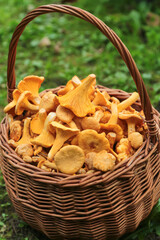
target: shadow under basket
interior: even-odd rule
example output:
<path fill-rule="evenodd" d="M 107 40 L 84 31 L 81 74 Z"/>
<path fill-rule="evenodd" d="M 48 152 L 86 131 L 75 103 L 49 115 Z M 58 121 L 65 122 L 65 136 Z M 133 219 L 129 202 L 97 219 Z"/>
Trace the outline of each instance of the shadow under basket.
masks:
<path fill-rule="evenodd" d="M 12 101 L 12 93 L 15 88 L 15 66 L 16 50 L 19 38 L 27 24 L 36 17 L 42 14 L 53 12 L 57 12 L 66 13 L 83 19 L 95 25 L 113 44 L 117 49 L 125 62 L 136 85 L 140 96 L 141 101 L 135 103 L 133 107 L 138 110 L 143 109 L 148 127 L 148 136 L 141 147 L 136 151 L 134 155 L 115 166 L 114 170 L 106 172 L 97 171 L 91 174 L 84 174 L 71 176 L 60 173 L 50 173 L 28 164 L 23 161 L 8 144 L 8 134 L 9 130 L 6 118 L 2 119 L 0 131 L 0 140 L 1 152 L 0 165 L 5 182 L 7 191 L 16 211 L 22 219 L 34 228 L 41 231 L 51 239 L 89 239 L 96 240 L 117 239 L 124 234 L 134 231 L 143 219 L 149 215 L 153 207 L 157 202 L 160 196 L 160 114 L 152 106 L 141 76 L 137 68 L 135 63 L 128 50 L 115 33 L 100 20 L 90 13 L 78 8 L 67 5 L 57 5 L 53 4 L 39 7 L 28 14 L 17 27 L 14 33 L 10 44 L 8 62 L 8 101 Z M 102 86 L 98 86 L 100 90 L 105 90 L 112 96 L 116 97 L 121 101 L 128 98 L 131 95 L 121 90 L 110 89 Z M 56 93 L 62 86 L 49 90 Z"/>

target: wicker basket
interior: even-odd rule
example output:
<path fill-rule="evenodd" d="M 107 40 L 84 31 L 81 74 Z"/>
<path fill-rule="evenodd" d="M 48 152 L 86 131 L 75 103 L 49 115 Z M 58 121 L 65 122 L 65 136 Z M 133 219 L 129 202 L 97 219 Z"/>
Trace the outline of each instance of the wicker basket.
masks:
<path fill-rule="evenodd" d="M 52 173 L 46 172 L 34 166 L 26 164 L 14 151 L 7 143 L 8 137 L 8 125 L 5 117 L 1 123 L 0 137 L 1 155 L 1 159 L 0 163 L 7 190 L 10 198 L 17 212 L 23 220 L 34 228 L 43 232 L 51 239 L 91 239 L 93 240 L 116 239 L 128 232 L 134 231 L 138 226 L 141 221 L 147 217 L 158 200 L 160 196 L 160 137 L 159 119 L 160 115 L 151 105 L 147 92 L 140 74 L 128 50 L 115 33 L 100 20 L 90 13 L 76 7 L 65 5 L 53 5 L 42 6 L 30 12 L 21 22 L 17 27 L 14 33 L 10 44 L 8 62 L 8 101 L 12 100 L 12 92 L 15 88 L 15 66 L 16 50 L 19 38 L 27 24 L 36 17 L 42 14 L 53 12 L 57 12 L 66 13 L 83 19 L 95 25 L 113 44 L 117 49 L 125 62 L 136 85 L 140 95 L 141 103 L 137 101 L 134 107 L 138 110 L 143 109 L 144 111 L 149 131 L 149 136 L 133 156 L 118 164 L 113 171 L 109 171 L 105 173 L 98 171 L 89 175 L 80 175 L 70 176 L 60 173 Z M 113 90 L 102 86 L 98 86 L 100 90 L 106 90 L 111 96 L 115 96 L 121 101 L 129 97 L 130 94 L 120 90 Z M 55 93 L 63 86 L 51 90 Z"/>

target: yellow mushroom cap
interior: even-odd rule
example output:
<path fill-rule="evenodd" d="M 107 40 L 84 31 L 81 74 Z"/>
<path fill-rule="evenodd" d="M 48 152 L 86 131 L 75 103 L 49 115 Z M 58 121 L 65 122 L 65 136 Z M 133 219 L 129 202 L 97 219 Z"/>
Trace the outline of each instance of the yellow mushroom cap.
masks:
<path fill-rule="evenodd" d="M 69 145 L 60 149 L 60 151 L 56 153 L 55 158 L 55 163 L 57 167 L 58 170 L 63 173 L 68 174 L 74 174 L 82 167 L 84 163 L 85 157 L 83 150 L 79 147 L 77 146 L 73 146 Z"/>
<path fill-rule="evenodd" d="M 67 123 L 71 122 L 74 116 L 73 112 L 70 110 L 60 105 L 59 105 L 56 110 L 57 117 L 63 122 Z"/>
<path fill-rule="evenodd" d="M 39 90 L 39 89 L 41 85 L 44 80 L 44 77 L 34 76 L 35 75 L 31 75 L 24 78 L 24 79 L 20 81 L 18 85 L 18 89 L 20 92 L 29 91 L 30 91 L 35 99 L 38 105 L 40 103 Z"/>
<path fill-rule="evenodd" d="M 13 100 L 4 108 L 4 112 L 6 113 L 10 113 L 15 107 L 19 97 L 20 97 L 21 94 L 19 90 L 17 89 L 16 88 L 13 92 Z"/>
<path fill-rule="evenodd" d="M 133 132 L 128 136 L 129 142 L 130 140 L 131 145 L 134 149 L 138 149 L 143 143 L 143 136 L 138 132 Z"/>
<path fill-rule="evenodd" d="M 54 94 L 50 91 L 46 93 L 45 93 L 41 99 L 39 106 L 39 109 L 43 108 L 45 109 L 47 113 L 52 112 L 54 112 L 55 111 L 57 106 L 58 106 L 58 100 L 56 94 Z"/>
<path fill-rule="evenodd" d="M 89 90 L 96 78 L 94 74 L 90 74 L 78 87 L 71 91 L 61 97 L 58 97 L 58 99 L 60 103 L 60 105 L 69 109 L 77 116 L 79 117 L 83 117 L 87 115 L 89 113 L 94 113 L 95 111 L 95 107 L 91 102 L 88 95 Z"/>
<path fill-rule="evenodd" d="M 116 157 L 112 154 L 107 152 L 107 151 L 104 150 L 96 154 L 94 158 L 93 159 L 93 167 L 99 170 L 103 171 L 112 170 L 114 168 L 116 160 Z"/>
<path fill-rule="evenodd" d="M 83 149 L 85 153 L 92 152 L 99 152 L 103 150 L 110 150 L 110 144 L 108 140 L 105 136 L 105 133 L 98 134 L 95 130 L 87 129 L 89 130 L 84 130 L 80 132 L 78 138 L 78 142 L 79 146 Z"/>
<path fill-rule="evenodd" d="M 16 115 L 20 115 L 22 114 L 24 110 L 28 110 L 33 111 L 35 112 L 39 110 L 39 106 L 37 105 L 35 105 L 29 102 L 31 101 L 28 101 L 32 99 L 32 93 L 28 91 L 26 91 L 22 93 L 18 99 L 17 103 L 16 104 L 15 111 Z"/>

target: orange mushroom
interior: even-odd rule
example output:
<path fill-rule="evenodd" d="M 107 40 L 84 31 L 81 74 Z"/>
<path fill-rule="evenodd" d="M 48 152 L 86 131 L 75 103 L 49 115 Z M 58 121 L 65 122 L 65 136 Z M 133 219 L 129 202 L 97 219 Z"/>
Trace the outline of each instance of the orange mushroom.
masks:
<path fill-rule="evenodd" d="M 56 137 L 54 143 L 53 141 L 53 145 L 48 154 L 48 158 L 49 160 L 53 160 L 54 156 L 57 152 L 63 145 L 68 139 L 75 135 L 79 132 L 79 129 L 74 129 L 66 127 L 63 125 L 57 122 L 53 121 L 50 124 L 50 131 L 53 132 L 56 130 Z"/>
<path fill-rule="evenodd" d="M 14 112 L 16 104 L 21 94 L 19 90 L 17 89 L 16 88 L 13 92 L 13 98 L 12 102 L 11 102 L 4 108 L 4 112 L 9 114 L 14 115 Z"/>
<path fill-rule="evenodd" d="M 99 131 L 100 129 L 100 120 L 104 115 L 103 111 L 99 110 L 100 111 L 96 111 L 92 117 L 84 117 L 81 122 L 81 125 L 84 130 L 87 129 L 92 129 L 96 131 Z"/>
<path fill-rule="evenodd" d="M 123 138 L 117 143 L 116 148 L 116 152 L 118 155 L 117 159 L 118 161 L 119 162 L 120 162 L 130 157 L 134 152 L 134 151 L 128 139 L 129 138 Z"/>
<path fill-rule="evenodd" d="M 60 105 L 59 105 L 56 110 L 56 114 L 59 119 L 63 122 L 67 123 L 71 122 L 74 116 L 73 112 L 70 110 Z"/>
<path fill-rule="evenodd" d="M 79 117 L 83 117 L 87 115 L 88 113 L 92 113 L 92 115 L 95 111 L 95 107 L 91 102 L 88 95 L 88 92 L 92 84 L 95 80 L 95 76 L 94 74 L 90 74 L 78 87 L 71 91 L 61 97 L 58 97 L 58 99 L 60 103 L 60 105 L 69 109 L 77 116 Z"/>
<path fill-rule="evenodd" d="M 106 131 L 108 132 L 112 132 L 116 133 L 116 141 L 119 141 L 123 136 L 123 131 L 121 127 L 117 124 L 118 118 L 118 113 L 117 104 L 114 102 L 112 102 L 111 105 L 111 116 L 108 122 L 104 124 L 102 123 L 100 124 L 102 129 L 108 130 Z"/>
<path fill-rule="evenodd" d="M 59 149 L 61 150 L 57 152 L 55 156 L 55 163 L 57 167 L 58 170 L 63 173 L 68 174 L 74 174 L 79 170 L 80 170 L 84 163 L 84 160 L 85 158 L 83 150 L 79 147 L 77 146 L 73 146 L 69 145 Z"/>
<path fill-rule="evenodd" d="M 45 120 L 47 116 L 46 110 L 43 108 L 41 108 L 34 118 L 31 120 L 30 128 L 32 132 L 36 134 L 40 134 L 42 131 L 44 126 Z"/>
<path fill-rule="evenodd" d="M 44 125 L 44 127 L 40 135 L 31 140 L 32 144 L 34 144 L 42 146 L 46 148 L 51 147 L 53 145 L 55 138 L 54 134 L 49 131 L 49 126 L 50 122 L 54 121 L 56 117 L 56 113 L 52 112 L 50 112 L 45 120 Z"/>
<path fill-rule="evenodd" d="M 24 91 L 20 96 L 18 99 L 17 103 L 16 104 L 15 111 L 16 115 L 21 115 L 24 111 L 25 110 L 29 110 L 33 112 L 37 112 L 39 110 L 39 106 L 31 103 L 30 100 L 34 98 L 33 97 L 32 93 L 28 91 Z"/>
<path fill-rule="evenodd" d="M 112 170 L 114 167 L 115 166 L 116 158 L 113 154 L 106 152 L 108 151 L 103 150 L 102 151 L 96 154 L 93 159 L 93 167 L 97 169 L 105 172 L 109 170 Z"/>
<path fill-rule="evenodd" d="M 16 120 L 18 121 L 13 121 L 10 125 L 10 139 L 12 139 L 16 142 L 20 139 L 22 134 L 22 130 L 21 121 Z"/>
<path fill-rule="evenodd" d="M 111 103 L 105 96 L 105 94 L 103 94 L 98 90 L 100 89 L 96 89 L 95 97 L 93 101 L 91 102 L 95 105 L 106 106 L 110 108 L 111 104 Z"/>
<path fill-rule="evenodd" d="M 122 111 L 133 104 L 134 103 L 139 99 L 139 94 L 137 92 L 133 92 L 135 93 L 131 93 L 133 94 L 127 99 L 118 104 L 118 112 L 121 112 Z"/>
<path fill-rule="evenodd" d="M 105 136 L 105 133 L 98 134 L 95 130 L 88 129 L 80 132 L 78 136 L 78 145 L 83 149 L 85 153 L 92 152 L 99 152 L 103 150 L 110 150 L 110 144 L 108 140 Z"/>
<path fill-rule="evenodd" d="M 43 95 L 39 105 L 39 109 L 45 108 L 43 109 L 45 109 L 47 113 L 52 112 L 54 112 L 56 109 L 58 105 L 58 100 L 56 94 L 54 94 L 50 91 L 48 92 Z"/>
<path fill-rule="evenodd" d="M 35 102 L 38 104 L 40 103 L 39 90 L 39 89 L 41 85 L 44 80 L 44 77 L 40 77 L 32 75 L 25 77 L 24 79 L 19 82 L 18 86 L 18 90 L 22 93 L 25 91 L 30 91 L 32 94 Z"/>

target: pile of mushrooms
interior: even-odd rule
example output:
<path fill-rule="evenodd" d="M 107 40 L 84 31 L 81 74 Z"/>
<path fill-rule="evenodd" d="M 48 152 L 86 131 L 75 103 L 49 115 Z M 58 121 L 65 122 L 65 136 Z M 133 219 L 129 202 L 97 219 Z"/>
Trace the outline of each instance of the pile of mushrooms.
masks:
<path fill-rule="evenodd" d="M 26 77 L 20 81 L 17 87 L 13 92 L 13 100 L 3 109 L 6 114 L 9 126 L 9 132 L 8 143 L 25 162 L 32 164 L 46 171 L 53 172 L 61 172 L 67 174 L 87 174 L 99 170 L 105 172 L 109 170 L 113 170 L 116 164 L 132 156 L 137 149 L 142 145 L 147 133 L 147 127 L 144 116 L 143 111 L 138 112 L 132 106 L 139 98 L 138 92 L 134 92 L 129 98 L 121 102 L 115 97 L 109 95 L 106 90 L 100 91 L 96 86 L 96 76 L 91 74 L 81 81 L 76 75 L 67 82 L 66 86 L 62 88 L 55 94 L 51 91 L 45 92 L 39 95 L 39 89 L 45 78 L 31 75 Z"/>

